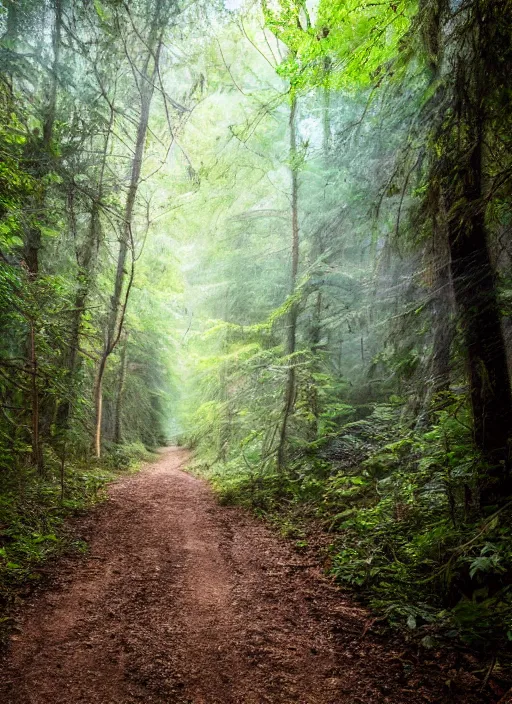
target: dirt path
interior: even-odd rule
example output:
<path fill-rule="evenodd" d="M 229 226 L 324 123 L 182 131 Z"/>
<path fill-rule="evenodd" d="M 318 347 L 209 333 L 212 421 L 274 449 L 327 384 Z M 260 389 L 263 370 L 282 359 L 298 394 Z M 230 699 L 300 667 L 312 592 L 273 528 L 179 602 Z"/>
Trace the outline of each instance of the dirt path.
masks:
<path fill-rule="evenodd" d="M 90 541 L 90 553 L 83 561 L 71 560 L 59 566 L 58 579 L 51 589 L 39 594 L 26 604 L 20 632 L 13 637 L 9 659 L 0 676 L 0 701 L 4 704 L 129 704 L 137 702 L 167 704 L 264 704 L 346 704 L 486 701 L 463 695 L 458 699 L 445 691 L 435 668 L 417 670 L 409 658 L 363 633 L 367 614 L 342 598 L 309 561 L 277 538 L 262 524 L 237 509 L 218 507 L 207 485 L 180 470 L 188 453 L 172 447 L 163 452 L 159 460 L 134 477 L 125 478 L 111 488 L 109 501 L 87 518 L 84 528 Z"/>

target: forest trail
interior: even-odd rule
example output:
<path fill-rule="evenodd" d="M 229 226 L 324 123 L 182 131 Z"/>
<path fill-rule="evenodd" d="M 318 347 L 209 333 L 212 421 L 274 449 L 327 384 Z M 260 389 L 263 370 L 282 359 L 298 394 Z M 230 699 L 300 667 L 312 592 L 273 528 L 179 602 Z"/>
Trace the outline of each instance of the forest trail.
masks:
<path fill-rule="evenodd" d="M 24 607 L 20 630 L 13 637 L 8 660 L 0 676 L 0 701 L 4 704 L 100 704 L 163 703 L 223 704 L 250 703 L 351 704 L 458 701 L 443 695 L 438 675 L 422 665 L 419 673 L 399 651 L 365 633 L 366 612 L 343 598 L 307 557 L 296 553 L 260 522 L 238 509 L 218 506 L 207 484 L 181 470 L 189 456 L 184 449 L 166 448 L 158 460 L 134 476 L 124 478 L 110 488 L 109 500 L 85 518 L 81 529 L 91 543 L 87 558 L 64 560 L 51 587 L 32 597 Z"/>

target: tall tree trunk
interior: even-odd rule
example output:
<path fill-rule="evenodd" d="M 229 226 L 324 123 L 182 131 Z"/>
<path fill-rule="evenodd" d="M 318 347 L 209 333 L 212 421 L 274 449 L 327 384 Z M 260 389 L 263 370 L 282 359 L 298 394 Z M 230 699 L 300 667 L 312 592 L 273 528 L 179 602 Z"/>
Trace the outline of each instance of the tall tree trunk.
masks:
<path fill-rule="evenodd" d="M 39 180 L 51 172 L 51 153 L 53 133 L 56 113 L 58 72 L 61 44 L 62 10 L 61 0 L 54 0 L 53 6 L 54 12 L 54 22 L 52 38 L 53 54 L 50 82 L 48 88 L 48 97 L 44 112 L 42 141 L 37 146 L 34 162 Z M 40 473 L 44 472 L 42 447 L 41 416 L 41 402 L 36 378 L 37 360 L 36 331 L 32 320 L 30 327 L 28 346 L 30 351 L 30 361 L 33 377 L 31 400 L 32 410 L 32 431 L 33 459 L 37 466 Z M 34 282 L 39 274 L 39 255 L 41 244 L 41 227 L 37 222 L 30 225 L 26 233 L 24 245 L 24 258 L 30 280 Z M 45 214 L 46 202 L 46 189 L 41 179 L 31 205 L 37 217 L 43 219 Z M 45 427 L 49 430 L 50 424 L 51 410 L 47 410 Z"/>
<path fill-rule="evenodd" d="M 53 4 L 54 14 L 54 29 L 52 38 L 53 58 L 47 104 L 45 112 L 45 119 L 43 125 L 43 145 L 46 149 L 50 149 L 52 140 L 56 115 L 57 96 L 58 70 L 60 60 L 61 44 L 62 20 L 62 0 L 54 0 Z"/>
<path fill-rule="evenodd" d="M 94 396 L 96 419 L 94 435 L 94 450 L 97 458 L 101 458 L 101 432 L 103 412 L 103 379 L 107 357 L 103 353 L 98 368 L 94 388 Z"/>
<path fill-rule="evenodd" d="M 321 339 L 323 302 L 322 290 L 319 284 L 312 315 L 311 338 L 311 349 L 314 360 L 312 366 L 313 379 L 311 383 L 310 402 L 311 410 L 314 420 L 311 434 L 313 441 L 318 437 L 319 429 L 319 419 L 320 409 L 318 399 L 318 387 L 313 374 L 320 372 L 319 344 Z M 325 172 L 329 175 L 330 161 L 331 126 L 330 121 L 330 90 L 327 85 L 322 88 L 322 154 Z M 325 251 L 323 232 L 323 222 L 314 233 L 313 250 L 313 260 L 317 261 L 323 258 Z M 327 56 L 324 61 L 324 69 L 327 76 L 330 70 L 330 63 Z"/>
<path fill-rule="evenodd" d="M 103 145 L 102 156 L 98 177 L 98 190 L 92 202 L 89 225 L 84 243 L 82 247 L 77 244 L 78 236 L 74 211 L 74 189 L 72 185 L 68 199 L 68 212 L 70 220 L 70 228 L 74 235 L 77 267 L 77 285 L 71 322 L 71 330 L 68 355 L 65 364 L 68 383 L 67 396 L 60 404 L 57 415 L 57 426 L 62 431 L 66 430 L 69 426 L 72 407 L 72 398 L 75 392 L 74 385 L 80 362 L 79 351 L 81 327 L 84 313 L 94 275 L 97 254 L 101 235 L 100 206 L 103 197 L 104 177 L 108 151 L 115 115 L 114 105 L 109 102 L 110 114 Z"/>
<path fill-rule="evenodd" d="M 512 428 L 512 399 L 505 347 L 497 298 L 495 278 L 488 248 L 483 204 L 482 172 L 483 124 L 480 116 L 475 127 L 473 144 L 459 179 L 453 179 L 452 188 L 447 190 L 448 222 L 448 240 L 451 256 L 451 270 L 455 299 L 467 353 L 470 396 L 473 415 L 475 443 L 489 464 L 488 477 L 483 483 L 481 494 L 482 504 L 493 503 L 501 497 L 512 494 L 512 484 L 510 471 L 509 441 Z"/>
<path fill-rule="evenodd" d="M 32 423 L 32 462 L 42 476 L 44 472 L 44 466 L 40 436 L 40 405 L 39 392 L 37 380 L 38 368 L 38 364 L 36 352 L 35 333 L 34 323 L 31 319 L 30 324 L 30 357 L 31 379 L 31 401 Z"/>
<path fill-rule="evenodd" d="M 494 271 L 490 255 L 486 219 L 487 194 L 484 185 L 484 147 L 487 132 L 500 127 L 492 122 L 497 104 L 504 105 L 502 97 L 510 92 L 510 72 L 502 53 L 509 47 L 512 24 L 512 9 L 508 0 L 472 0 L 453 11 L 450 5 L 440 1 L 432 5 L 435 30 L 427 32 L 423 39 L 428 53 L 435 58 L 432 68 L 443 87 L 441 93 L 445 110 L 437 117 L 439 126 L 432 142 L 436 143 L 441 153 L 433 156 L 432 182 L 441 184 L 441 196 L 447 209 L 447 239 L 451 260 L 451 275 L 456 308 L 466 352 L 475 443 L 489 466 L 481 482 L 481 505 L 491 505 L 512 494 L 512 480 L 510 470 L 510 438 L 512 430 L 512 395 Z M 436 99 L 432 105 L 436 111 L 440 103 Z"/>
<path fill-rule="evenodd" d="M 223 347 L 225 358 L 220 367 L 220 384 L 221 398 L 223 406 L 220 416 L 221 425 L 219 432 L 219 456 L 223 463 L 227 461 L 231 432 L 231 406 L 229 388 L 229 362 L 227 358 L 229 350 L 229 328 L 226 332 Z M 227 303 L 229 299 L 229 288 L 226 297 L 226 307 L 224 319 L 228 321 Z"/>
<path fill-rule="evenodd" d="M 127 355 L 128 341 L 128 333 L 125 331 L 120 363 L 120 367 L 116 400 L 114 426 L 114 444 L 121 444 L 123 439 L 122 436 L 122 413 L 124 393 L 127 370 L 127 363 L 128 359 Z"/>
<path fill-rule="evenodd" d="M 296 350 L 296 335 L 298 312 L 298 304 L 293 301 L 288 314 L 285 352 L 288 358 L 288 365 L 285 389 L 285 400 L 279 436 L 279 443 L 277 453 L 277 470 L 282 472 L 285 462 L 285 455 L 287 428 L 289 417 L 293 410 L 295 399 L 295 360 L 291 358 Z M 290 287 L 290 295 L 295 294 L 299 260 L 299 235 L 298 212 L 298 175 L 297 152 L 297 128 L 296 124 L 297 104 L 297 97 L 293 94 L 289 118 L 290 144 L 291 179 L 292 190 L 291 205 L 292 227 Z"/>
<path fill-rule="evenodd" d="M 75 392 L 75 380 L 79 367 L 79 355 L 82 321 L 88 298 L 92 279 L 100 225 L 99 220 L 99 203 L 95 200 L 93 204 L 85 243 L 80 256 L 77 255 L 78 262 L 77 285 L 71 318 L 68 352 L 64 361 L 66 385 L 67 386 L 66 395 L 62 400 L 57 411 L 56 424 L 60 431 L 65 431 L 69 426 Z M 68 211 L 72 213 L 73 207 L 68 200 Z"/>
<path fill-rule="evenodd" d="M 160 11 L 163 3 L 158 1 L 153 20 L 145 63 L 139 79 L 140 105 L 140 113 L 137 130 L 134 154 L 131 164 L 130 180 L 125 205 L 121 239 L 118 255 L 116 274 L 111 302 L 105 342 L 96 378 L 95 393 L 95 404 L 96 412 L 94 442 L 96 458 L 101 456 L 102 397 L 103 380 L 108 358 L 117 346 L 122 330 L 131 284 L 133 280 L 133 268 L 134 262 L 132 250 L 132 265 L 130 279 L 122 301 L 126 272 L 126 262 L 129 249 L 133 250 L 133 213 L 139 184 L 149 120 L 150 108 L 154 91 L 154 83 L 157 73 L 162 41 L 161 33 L 157 38 L 157 31 L 161 22 Z"/>
<path fill-rule="evenodd" d="M 50 81 L 46 88 L 47 92 L 46 104 L 44 108 L 42 138 L 37 148 L 34 161 L 40 181 L 39 187 L 32 206 L 38 217 L 43 218 L 46 204 L 46 189 L 40 180 L 51 171 L 51 146 L 56 115 L 58 74 L 61 46 L 62 16 L 62 0 L 54 0 L 53 6 L 54 14 L 54 24 L 52 37 L 53 59 L 50 74 Z M 39 252 L 41 245 L 41 227 L 36 223 L 28 229 L 24 250 L 25 261 L 30 275 L 35 278 L 39 271 Z"/>
<path fill-rule="evenodd" d="M 447 221 L 444 203 L 437 189 L 434 198 L 434 211 L 432 217 L 432 251 L 431 255 L 432 277 L 432 295 L 431 317 L 433 334 L 432 345 L 432 351 L 430 359 L 426 389 L 421 409 L 416 424 L 416 430 L 426 429 L 432 420 L 432 402 L 437 394 L 449 390 L 451 367 L 451 349 L 455 332 L 453 317 L 454 310 L 450 255 L 447 238 Z"/>

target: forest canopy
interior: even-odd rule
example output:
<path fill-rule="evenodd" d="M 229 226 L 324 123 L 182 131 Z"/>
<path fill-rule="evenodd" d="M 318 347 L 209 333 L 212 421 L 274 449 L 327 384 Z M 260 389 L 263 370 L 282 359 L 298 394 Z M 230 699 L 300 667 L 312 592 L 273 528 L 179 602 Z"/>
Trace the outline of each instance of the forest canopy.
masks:
<path fill-rule="evenodd" d="M 312 524 L 328 534 L 330 574 L 426 647 L 456 639 L 481 651 L 509 652 L 512 639 L 512 457 L 512 284 L 511 271 L 512 4 L 506 0 L 389 0 L 285 0 L 189 2 L 178 0 L 3 0 L 0 10 L 0 505 L 0 571 L 5 597 L 47 554 L 64 517 L 95 495 L 108 473 L 165 444 L 181 442 L 194 448 L 196 470 L 209 478 L 225 502 L 241 503 L 272 521 L 304 548 Z"/>

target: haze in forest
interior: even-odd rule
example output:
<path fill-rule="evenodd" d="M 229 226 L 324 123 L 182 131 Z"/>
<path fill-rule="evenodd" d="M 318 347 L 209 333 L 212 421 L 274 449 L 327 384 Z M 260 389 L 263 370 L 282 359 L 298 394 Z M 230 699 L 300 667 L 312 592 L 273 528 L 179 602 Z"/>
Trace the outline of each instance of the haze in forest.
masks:
<path fill-rule="evenodd" d="M 86 503 L 110 475 L 161 446 L 180 443 L 193 449 L 194 471 L 208 478 L 224 503 L 243 504 L 306 545 L 312 525 L 329 535 L 329 574 L 382 617 L 427 649 L 456 641 L 484 656 L 509 658 L 512 635 L 511 466 L 512 397 L 511 256 L 511 4 L 505 0 L 362 2 L 284 0 L 189 2 L 157 0 L 4 0 L 1 5 L 0 164 L 0 462 L 6 526 L 21 525 L 12 543 L 0 544 L 0 578 L 21 584 L 60 529 L 56 522 Z M 40 522 L 32 523 L 23 500 L 32 491 Z"/>

